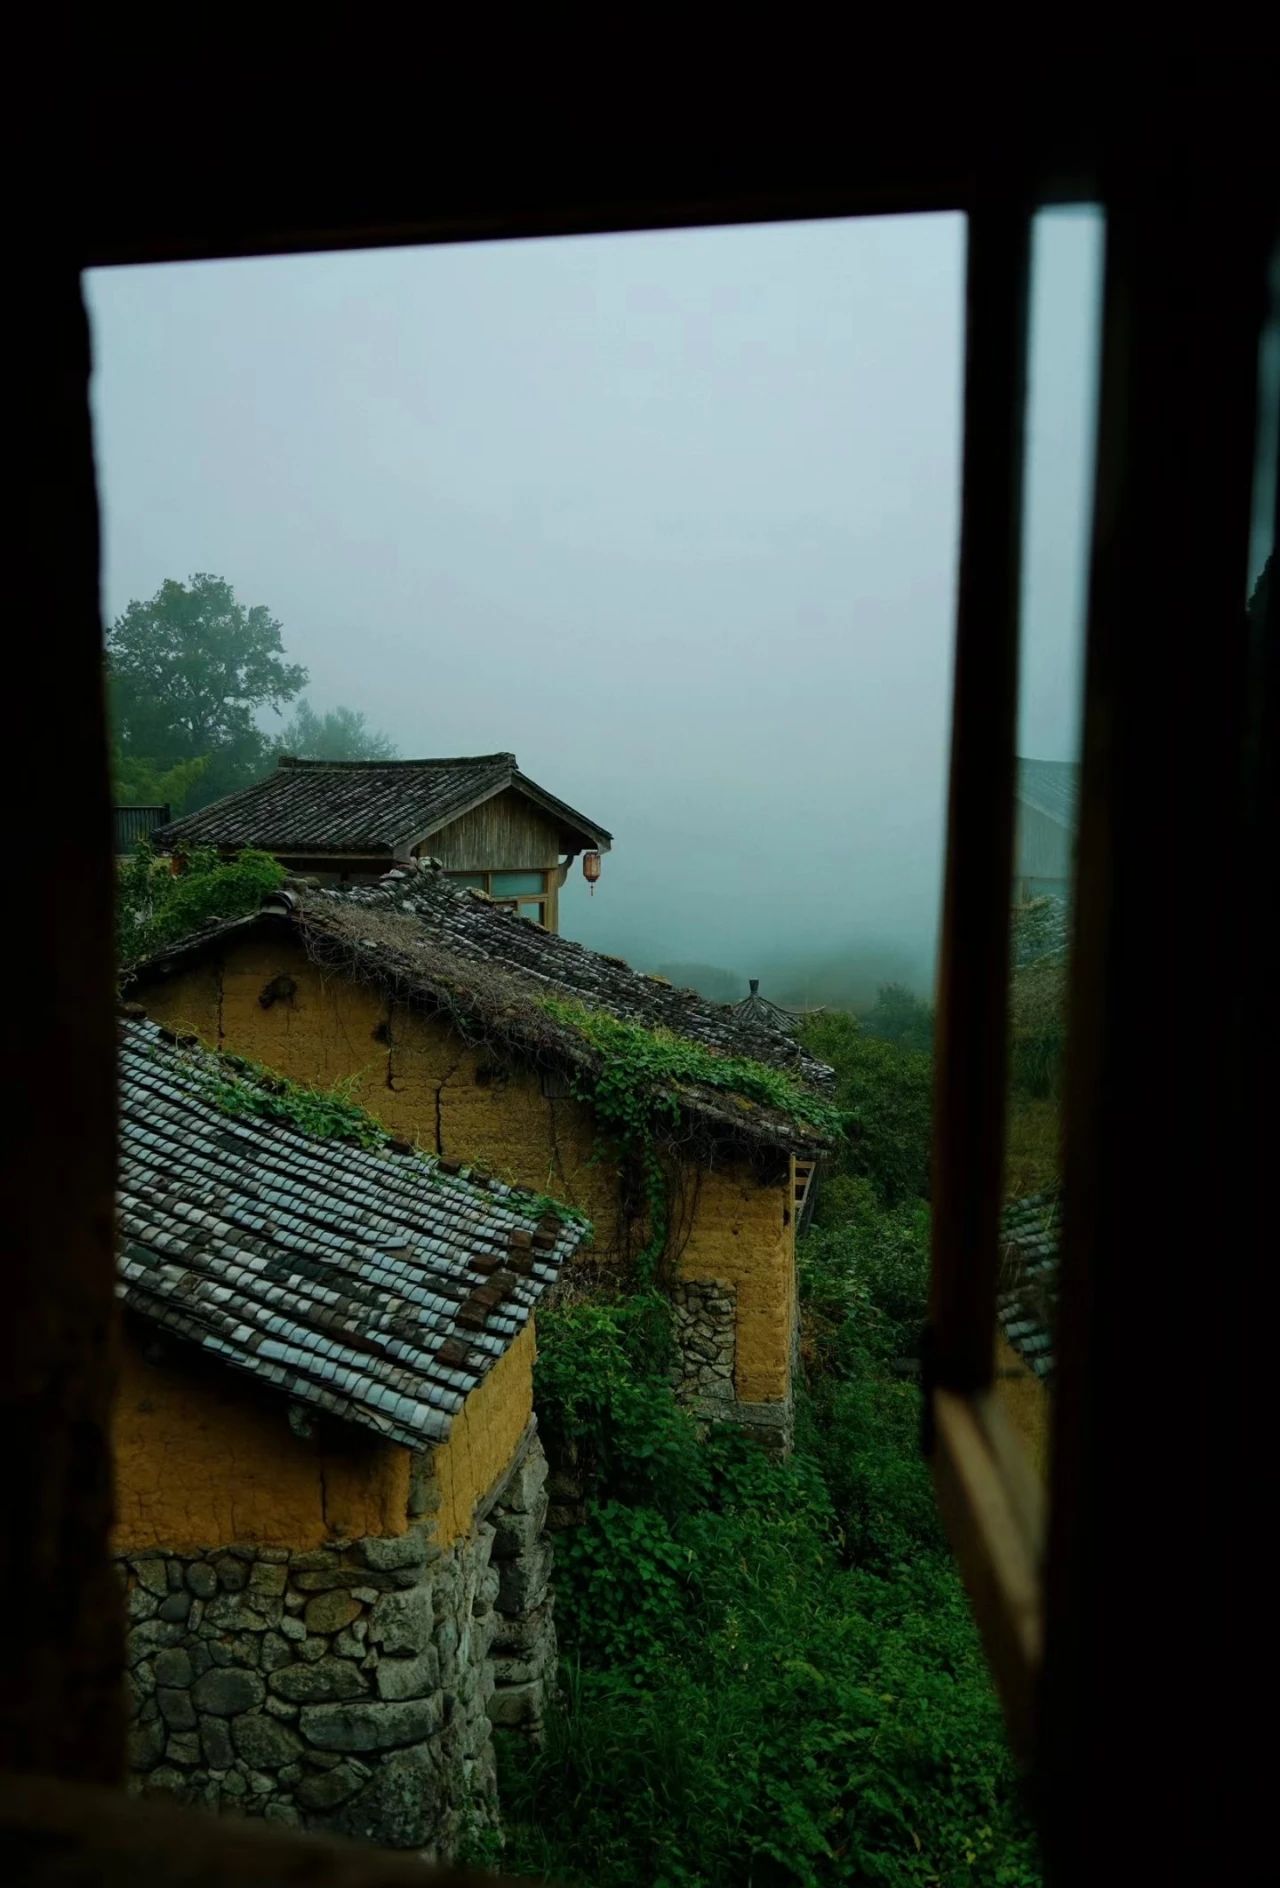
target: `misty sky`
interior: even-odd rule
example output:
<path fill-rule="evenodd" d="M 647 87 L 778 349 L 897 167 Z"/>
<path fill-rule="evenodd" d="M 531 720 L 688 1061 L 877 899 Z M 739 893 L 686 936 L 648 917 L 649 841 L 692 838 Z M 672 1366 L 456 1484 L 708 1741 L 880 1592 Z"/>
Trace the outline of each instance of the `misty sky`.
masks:
<path fill-rule="evenodd" d="M 929 216 L 112 270 L 90 276 L 97 451 L 105 514 L 104 610 L 108 618 L 167 579 L 209 570 L 282 619 L 288 654 L 309 666 L 311 705 L 357 707 L 409 756 L 514 750 L 528 773 L 616 834 L 593 900 L 575 875 L 561 910 L 564 930 L 644 963 L 697 959 L 748 973 L 784 954 L 888 943 L 927 987 L 939 895 L 958 500 L 964 222 Z M 1090 213 L 1055 213 L 1038 228 L 1025 582 L 1023 752 L 1073 757 L 1100 229 Z"/>

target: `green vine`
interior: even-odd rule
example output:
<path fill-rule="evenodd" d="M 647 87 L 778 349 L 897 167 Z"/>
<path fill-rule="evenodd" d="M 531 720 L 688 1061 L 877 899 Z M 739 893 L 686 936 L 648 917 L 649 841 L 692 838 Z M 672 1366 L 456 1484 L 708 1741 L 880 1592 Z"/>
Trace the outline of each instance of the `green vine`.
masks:
<path fill-rule="evenodd" d="M 561 998 L 541 997 L 540 1006 L 555 1023 L 572 1030 L 597 1053 L 597 1067 L 576 1069 L 569 1080 L 573 1094 L 591 1106 L 608 1138 L 639 1166 L 649 1225 L 649 1238 L 634 1262 L 639 1284 L 650 1285 L 667 1248 L 670 1229 L 670 1208 L 667 1184 L 658 1153 L 657 1136 L 663 1126 L 674 1127 L 680 1118 L 681 1093 L 691 1087 L 711 1088 L 735 1099 L 743 1109 L 768 1108 L 815 1128 L 824 1139 L 840 1136 L 846 1123 L 843 1111 L 784 1072 L 748 1058 L 721 1054 L 670 1031 L 645 1027 Z"/>
<path fill-rule="evenodd" d="M 549 1214 L 558 1217 L 563 1223 L 584 1227 L 591 1231 L 591 1223 L 588 1217 L 581 1209 L 546 1194 L 533 1194 L 517 1188 L 510 1202 L 512 1208 L 532 1221 L 540 1221 Z"/>
<path fill-rule="evenodd" d="M 264 851 L 245 850 L 229 861 L 210 848 L 195 851 L 186 859 L 184 871 L 175 877 L 168 859 L 159 855 L 143 840 L 119 873 L 117 884 L 117 957 L 123 971 L 145 957 L 187 937 L 211 921 L 245 916 L 259 909 L 264 896 L 280 885 L 286 875 L 276 860 Z"/>
<path fill-rule="evenodd" d="M 239 1057 L 208 1052 L 192 1058 L 188 1070 L 203 1097 L 228 1115 L 267 1118 L 283 1122 L 314 1138 L 340 1140 L 367 1148 L 384 1147 L 390 1139 L 385 1129 L 353 1098 L 360 1076 L 352 1075 L 327 1088 L 307 1086 Z"/>

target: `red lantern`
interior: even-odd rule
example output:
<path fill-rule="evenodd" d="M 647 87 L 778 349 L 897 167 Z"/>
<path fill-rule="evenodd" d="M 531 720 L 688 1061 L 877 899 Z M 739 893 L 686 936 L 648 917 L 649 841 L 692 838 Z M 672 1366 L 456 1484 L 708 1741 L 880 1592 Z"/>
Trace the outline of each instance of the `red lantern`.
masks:
<path fill-rule="evenodd" d="M 601 854 L 596 850 L 588 850 L 583 855 L 583 874 L 589 885 L 593 896 L 595 883 L 599 879 L 601 871 Z"/>

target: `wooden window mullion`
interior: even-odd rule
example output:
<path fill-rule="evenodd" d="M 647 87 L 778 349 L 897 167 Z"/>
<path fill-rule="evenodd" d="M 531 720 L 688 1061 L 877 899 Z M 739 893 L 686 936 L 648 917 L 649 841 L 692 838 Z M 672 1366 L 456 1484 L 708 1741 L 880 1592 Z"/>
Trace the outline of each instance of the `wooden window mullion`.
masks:
<path fill-rule="evenodd" d="M 1017 693 L 1030 218 L 1029 205 L 1005 195 L 977 202 L 970 217 L 967 266 L 963 481 L 945 887 L 938 998 L 933 1197 L 933 1260 L 929 1370 L 931 1384 L 965 1395 L 980 1391 L 992 1382 L 999 1208 L 1003 1147 L 1010 888 L 1012 871 L 1014 758 Z"/>

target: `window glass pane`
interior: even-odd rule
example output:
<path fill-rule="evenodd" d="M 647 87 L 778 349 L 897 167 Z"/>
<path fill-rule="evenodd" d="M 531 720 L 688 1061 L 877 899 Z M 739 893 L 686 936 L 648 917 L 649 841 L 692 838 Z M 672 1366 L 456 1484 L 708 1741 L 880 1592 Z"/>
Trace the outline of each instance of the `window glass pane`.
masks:
<path fill-rule="evenodd" d="M 545 923 L 544 912 L 544 906 L 542 901 L 527 901 L 521 900 L 518 905 L 518 909 L 521 916 L 541 923 Z"/>
<path fill-rule="evenodd" d="M 545 887 L 545 874 L 541 871 L 502 871 L 491 873 L 491 889 L 495 896 L 506 896 L 523 893 L 542 893 Z"/>
<path fill-rule="evenodd" d="M 1036 218 L 1032 254 L 1014 847 L 1006 1147 L 995 1364 L 997 1391 L 1039 1470 L 1045 1470 L 1053 1383 L 1058 1237 L 1062 1206 L 1060 1114 L 1080 776 L 1080 726 L 1093 471 L 1103 226 L 1100 212 L 1077 209 L 1043 212 Z"/>
<path fill-rule="evenodd" d="M 471 887 L 479 889 L 485 889 L 485 881 L 484 874 L 478 873 L 451 873 L 448 875 L 455 887 Z"/>

